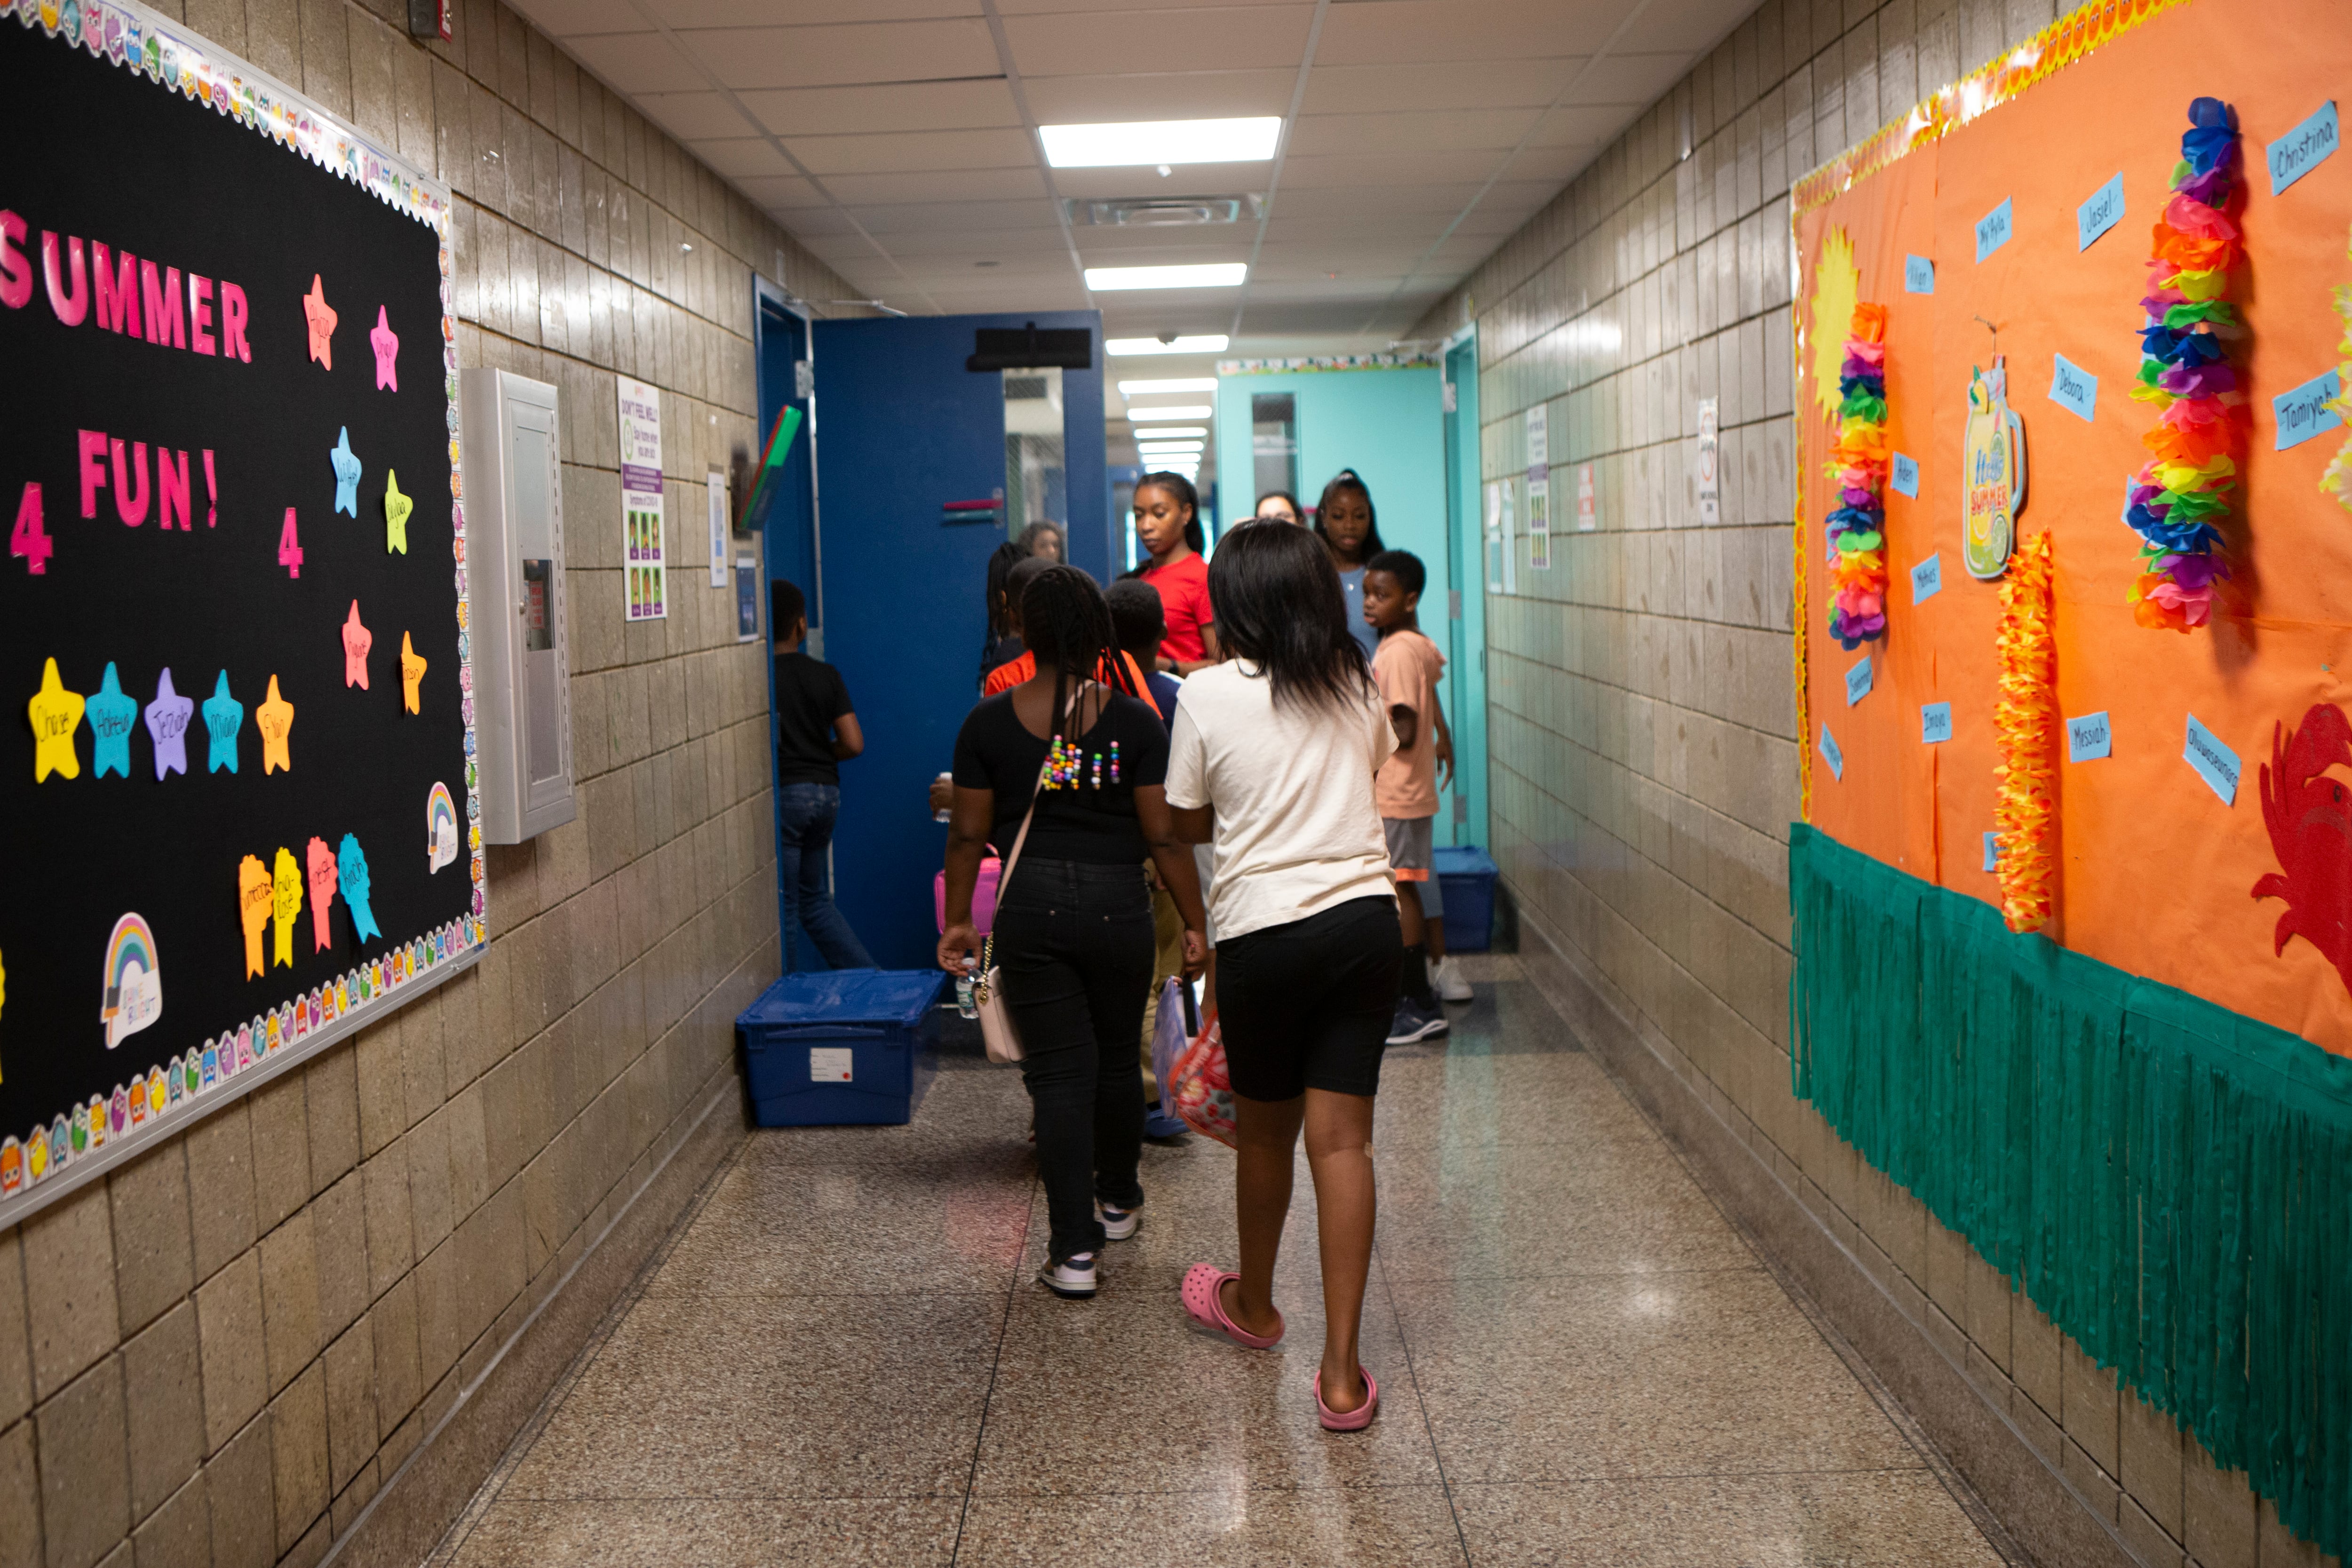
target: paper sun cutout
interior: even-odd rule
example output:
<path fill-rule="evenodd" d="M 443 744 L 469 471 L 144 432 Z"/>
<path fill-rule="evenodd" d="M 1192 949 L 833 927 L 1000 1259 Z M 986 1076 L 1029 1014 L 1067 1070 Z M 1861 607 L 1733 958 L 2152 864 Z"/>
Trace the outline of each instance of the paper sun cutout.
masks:
<path fill-rule="evenodd" d="M 1832 227 L 1825 236 L 1814 270 L 1814 289 L 1806 326 L 1814 402 L 1823 416 L 1834 417 L 1841 402 L 1840 381 L 1847 331 L 1861 294 L 1853 243 L 1843 228 Z"/>
<path fill-rule="evenodd" d="M 386 308 L 380 305 L 378 321 L 369 335 L 375 360 L 375 387 L 380 390 L 397 390 L 396 371 L 396 356 L 400 340 L 388 325 Z"/>
<path fill-rule="evenodd" d="M 326 368 L 331 370 L 331 337 L 338 321 L 338 314 L 325 300 L 321 278 L 315 273 L 312 289 L 302 300 L 308 325 L 308 345 L 310 357 Z"/>

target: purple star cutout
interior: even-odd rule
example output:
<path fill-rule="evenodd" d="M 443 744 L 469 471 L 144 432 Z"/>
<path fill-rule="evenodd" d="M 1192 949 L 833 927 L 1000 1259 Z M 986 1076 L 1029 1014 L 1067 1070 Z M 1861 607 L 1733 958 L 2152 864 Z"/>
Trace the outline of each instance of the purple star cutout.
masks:
<path fill-rule="evenodd" d="M 380 306 L 378 321 L 369 336 L 375 358 L 375 384 L 377 389 L 397 390 L 395 362 L 400 338 L 389 328 L 386 307 Z"/>
<path fill-rule="evenodd" d="M 144 710 L 144 721 L 153 741 L 155 776 L 160 782 L 168 771 L 186 774 L 185 732 L 195 704 L 193 699 L 176 694 L 168 666 L 161 673 L 155 698 Z"/>

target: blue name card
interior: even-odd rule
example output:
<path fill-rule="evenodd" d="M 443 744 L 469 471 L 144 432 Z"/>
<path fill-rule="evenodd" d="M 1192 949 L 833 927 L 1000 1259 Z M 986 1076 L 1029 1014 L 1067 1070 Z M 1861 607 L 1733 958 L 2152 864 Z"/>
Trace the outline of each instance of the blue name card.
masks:
<path fill-rule="evenodd" d="M 1940 554 L 1929 556 L 1911 570 L 1911 578 L 1915 605 L 1921 603 L 1939 593 L 1941 586 Z"/>
<path fill-rule="evenodd" d="M 2106 758 L 2111 755 L 2111 730 L 2107 712 L 2101 712 L 2066 720 L 2070 763 Z"/>
<path fill-rule="evenodd" d="M 1850 708 L 1874 689 L 1874 665 L 1870 656 L 1866 654 L 1860 661 L 1847 671 L 1845 677 L 1846 699 Z"/>
<path fill-rule="evenodd" d="M 2078 251 L 2084 249 L 2118 223 L 2124 215 L 2123 176 L 2118 173 L 2078 207 Z"/>
<path fill-rule="evenodd" d="M 2332 369 L 2316 378 L 2273 397 L 2273 402 L 2277 426 L 2274 450 L 2285 450 L 2330 429 L 2338 427 L 2343 422 L 2337 411 L 2325 405 L 2341 395 L 2339 372 Z"/>
<path fill-rule="evenodd" d="M 2066 359 L 2063 355 L 2053 354 L 2053 375 L 2049 397 L 2087 421 L 2094 420 L 2099 379 Z"/>
<path fill-rule="evenodd" d="M 1906 292 L 1920 294 L 1933 294 L 1935 290 L 1935 268 L 1932 259 L 1916 256 L 1906 256 L 1904 285 Z"/>
<path fill-rule="evenodd" d="M 1937 743 L 1946 742 L 1952 738 L 1953 729 L 1951 707 L 1948 701 L 1922 706 L 1922 743 Z"/>
<path fill-rule="evenodd" d="M 2331 100 L 2299 125 L 2265 147 L 2265 159 L 2269 170 L 2272 195 L 2281 194 L 2336 151 L 2340 138 L 2336 105 Z"/>
<path fill-rule="evenodd" d="M 2012 199 L 2006 198 L 1975 226 L 1976 244 L 1976 259 L 1980 264 L 2012 238 Z"/>
<path fill-rule="evenodd" d="M 1983 834 L 1983 871 L 1990 873 L 1998 870 L 1998 833 L 1993 831 L 1988 831 Z"/>
<path fill-rule="evenodd" d="M 1890 486 L 1895 492 L 1913 499 L 1917 498 L 1919 483 L 1919 465 L 1916 459 L 1905 454 L 1898 452 L 1892 455 Z"/>
<path fill-rule="evenodd" d="M 2184 758 L 2225 804 L 2232 806 L 2242 770 L 2239 757 L 2192 714 L 2188 717 Z"/>
<path fill-rule="evenodd" d="M 1834 777 L 1842 782 L 1843 771 L 1843 758 L 1842 752 L 1825 722 L 1822 728 L 1819 747 L 1820 752 L 1830 767 Z"/>

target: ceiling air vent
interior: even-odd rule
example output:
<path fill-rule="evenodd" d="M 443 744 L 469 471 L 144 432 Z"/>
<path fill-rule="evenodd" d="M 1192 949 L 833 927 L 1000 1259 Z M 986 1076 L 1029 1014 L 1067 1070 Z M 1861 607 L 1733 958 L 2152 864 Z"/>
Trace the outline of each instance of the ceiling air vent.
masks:
<path fill-rule="evenodd" d="M 1257 217 L 1261 198 L 1254 195 L 1220 196 L 1160 196 L 1099 199 L 1071 199 L 1066 203 L 1072 224 L 1083 226 L 1193 226 L 1229 224 Z"/>

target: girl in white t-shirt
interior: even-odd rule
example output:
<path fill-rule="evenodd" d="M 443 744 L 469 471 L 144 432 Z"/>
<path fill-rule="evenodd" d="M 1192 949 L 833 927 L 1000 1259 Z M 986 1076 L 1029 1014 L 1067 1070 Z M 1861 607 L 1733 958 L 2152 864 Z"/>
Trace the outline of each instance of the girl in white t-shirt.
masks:
<path fill-rule="evenodd" d="M 1373 1419 L 1379 1387 L 1358 1360 L 1360 1321 L 1376 1218 L 1371 1131 L 1381 1060 L 1395 1005 L 1403 949 L 1372 775 L 1395 749 L 1394 734 L 1347 620 L 1338 576 L 1318 539 L 1299 529 L 1254 520 L 1227 535 L 1211 563 L 1208 588 L 1227 661 L 1189 678 L 1175 719 L 1165 792 L 1180 838 L 1215 846 L 1212 911 L 1219 946 L 1217 1001 L 1236 1109 L 1239 1271 L 1196 1263 L 1183 1279 L 1184 1307 L 1195 1320 L 1249 1348 L 1269 1348 L 1284 1332 L 1271 1288 L 1302 1124 L 1317 1196 L 1326 1305 L 1326 1345 L 1314 1387 L 1323 1426 L 1354 1431 Z"/>

